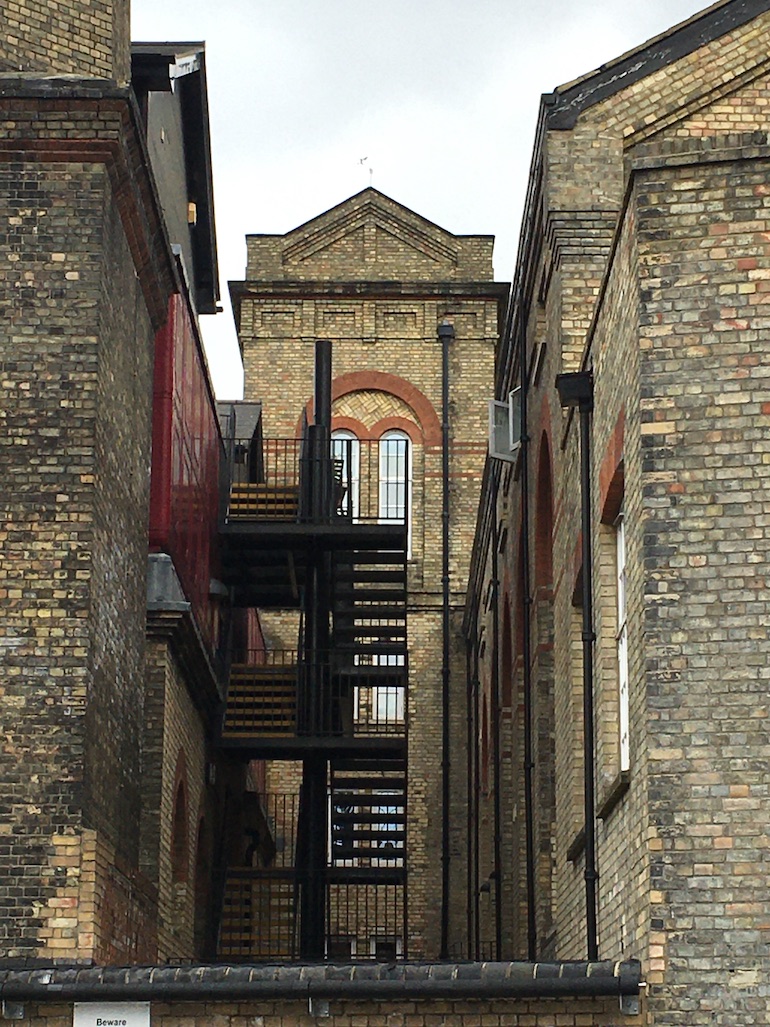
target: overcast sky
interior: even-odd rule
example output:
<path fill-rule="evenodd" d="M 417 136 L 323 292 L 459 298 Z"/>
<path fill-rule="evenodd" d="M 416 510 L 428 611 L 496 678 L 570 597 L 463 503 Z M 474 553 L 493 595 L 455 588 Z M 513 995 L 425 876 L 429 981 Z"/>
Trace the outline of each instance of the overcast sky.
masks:
<path fill-rule="evenodd" d="M 502 281 L 511 280 L 540 94 L 582 75 L 704 8 L 702 0 L 590 0 L 378 0 L 132 0 L 132 38 L 137 41 L 206 41 L 213 158 L 215 209 L 224 313 L 201 318 L 214 384 L 220 398 L 240 398 L 243 383 L 226 281 L 244 278 L 246 233 L 285 233 L 370 184 L 453 233 L 495 234 L 495 276 Z"/>

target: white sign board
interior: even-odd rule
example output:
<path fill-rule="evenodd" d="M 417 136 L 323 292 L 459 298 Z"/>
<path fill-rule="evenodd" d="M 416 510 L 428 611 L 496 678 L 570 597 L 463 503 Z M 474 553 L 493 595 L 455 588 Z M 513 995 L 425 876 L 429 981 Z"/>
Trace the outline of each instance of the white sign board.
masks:
<path fill-rule="evenodd" d="M 150 1027 L 150 1002 L 119 1003 L 99 1002 L 75 1002 L 74 1007 L 73 1027 Z"/>

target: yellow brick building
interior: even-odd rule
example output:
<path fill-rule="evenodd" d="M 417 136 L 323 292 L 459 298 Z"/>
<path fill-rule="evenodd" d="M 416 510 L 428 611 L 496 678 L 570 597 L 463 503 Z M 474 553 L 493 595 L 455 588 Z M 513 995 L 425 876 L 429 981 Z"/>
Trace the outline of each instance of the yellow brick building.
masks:
<path fill-rule="evenodd" d="M 404 446 L 403 486 L 408 507 L 407 610 L 408 685 L 402 703 L 408 730 L 406 838 L 407 891 L 406 936 L 398 938 L 398 952 L 411 958 L 436 958 L 443 946 L 461 949 L 464 912 L 461 843 L 465 801 L 465 741 L 456 701 L 443 717 L 445 687 L 454 699 L 462 694 L 466 663 L 458 632 L 487 435 L 486 391 L 492 376 L 506 286 L 492 282 L 492 237 L 454 236 L 371 188 L 283 236 L 249 235 L 246 280 L 231 284 L 245 369 L 245 399 L 262 403 L 263 445 L 282 447 L 299 436 L 304 418 L 312 418 L 315 343 L 320 339 L 332 343 L 331 424 L 333 445 L 350 447 L 356 520 L 388 518 L 383 491 L 388 447 Z M 291 648 L 297 618 L 262 609 L 262 623 L 271 644 Z M 442 936 L 442 873 L 435 870 L 442 854 L 450 882 Z M 442 823 L 442 787 L 450 787 L 453 804 Z M 286 778 L 287 768 L 270 767 L 269 779 L 279 787 Z M 446 321 L 454 336 L 445 349 L 437 330 Z M 451 781 L 442 782 L 442 759 L 451 760 Z M 444 558 L 450 571 L 445 595 L 442 580 Z M 366 940 L 358 937 L 357 952 L 369 955 Z M 451 736 L 451 751 L 442 756 L 445 732 Z M 447 489 L 443 489 L 445 444 L 448 470 Z M 445 554 L 443 537 L 445 503 L 448 542 Z"/>

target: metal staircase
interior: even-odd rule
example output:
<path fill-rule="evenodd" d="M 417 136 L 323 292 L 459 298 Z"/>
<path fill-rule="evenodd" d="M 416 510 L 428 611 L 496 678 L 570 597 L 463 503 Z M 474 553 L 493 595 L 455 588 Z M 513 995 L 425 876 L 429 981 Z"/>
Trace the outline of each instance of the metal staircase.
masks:
<path fill-rule="evenodd" d="M 352 475 L 352 452 L 341 455 L 331 440 L 331 372 L 330 364 L 316 373 L 315 424 L 308 425 L 301 440 L 242 440 L 230 445 L 231 468 L 223 502 L 223 577 L 237 605 L 300 610 L 302 627 L 296 653 L 256 652 L 233 660 L 219 742 L 237 764 L 257 760 L 296 760 L 292 772 L 273 771 L 273 778 L 296 790 L 262 797 L 275 845 L 261 866 L 220 867 L 223 897 L 217 956 L 233 960 L 327 959 L 345 943 L 356 958 L 372 958 L 385 949 L 406 956 L 407 726 L 407 531 L 405 506 L 385 524 L 380 520 L 377 450 L 361 451 L 356 480 Z M 229 846 L 234 860 L 244 856 Z M 302 766 L 298 792 L 297 764 Z"/>
<path fill-rule="evenodd" d="M 332 763 L 330 778 L 330 806 L 331 863 L 335 867 L 346 866 L 375 869 L 389 869 L 404 868 L 406 852 L 406 761 L 402 759 L 388 760 L 338 760 Z"/>
<path fill-rule="evenodd" d="M 361 547 L 336 553 L 333 598 L 333 644 L 340 654 L 348 654 L 360 663 L 362 657 L 374 657 L 371 665 L 386 664 L 385 657 L 406 656 L 406 623 L 407 571 L 405 550 L 386 550 Z"/>

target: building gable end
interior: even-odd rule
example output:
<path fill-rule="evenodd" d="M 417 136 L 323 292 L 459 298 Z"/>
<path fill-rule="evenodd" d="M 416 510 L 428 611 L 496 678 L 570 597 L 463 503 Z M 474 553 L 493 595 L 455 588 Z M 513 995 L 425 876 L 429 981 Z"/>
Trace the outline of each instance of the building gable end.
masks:
<path fill-rule="evenodd" d="M 373 202 L 367 202 L 308 232 L 298 229 L 288 235 L 282 257 L 284 267 L 301 264 L 322 254 L 333 258 L 335 250 L 347 250 L 351 241 L 363 242 L 365 259 L 367 254 L 376 260 L 377 242 L 384 235 L 395 238 L 402 249 L 415 251 L 423 258 L 454 267 L 458 259 L 457 247 L 451 244 L 451 235 L 440 230 L 430 234 L 405 217 L 400 217 Z"/>

